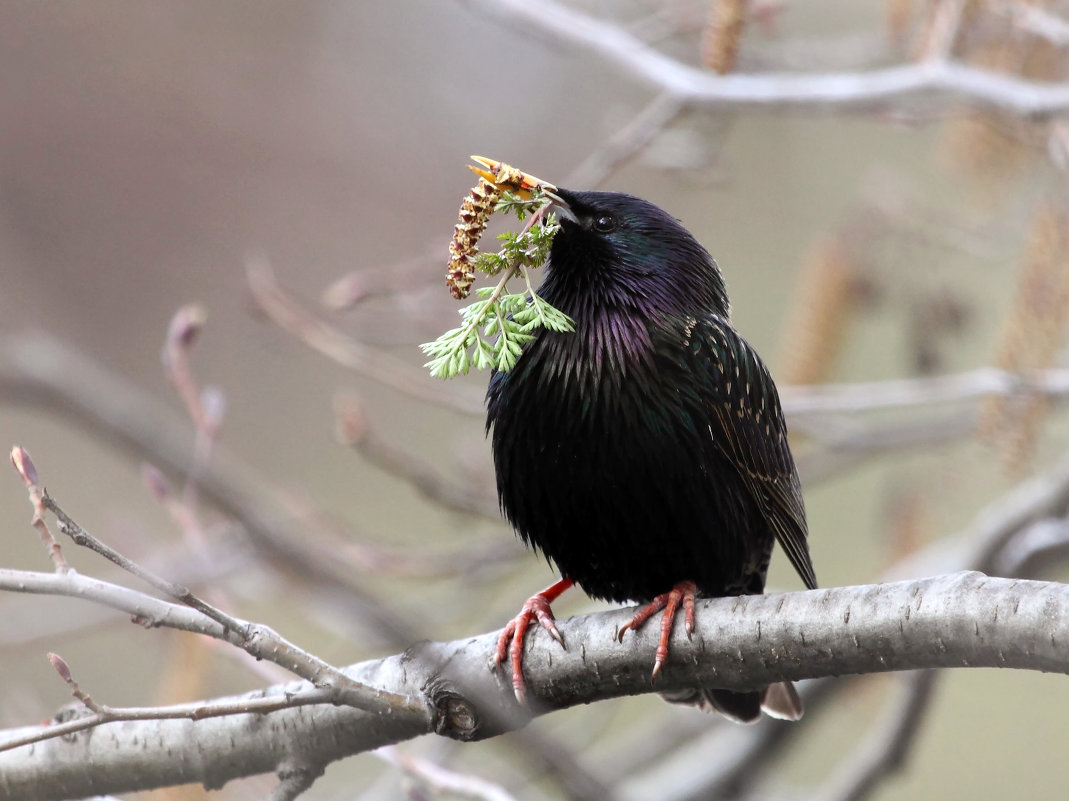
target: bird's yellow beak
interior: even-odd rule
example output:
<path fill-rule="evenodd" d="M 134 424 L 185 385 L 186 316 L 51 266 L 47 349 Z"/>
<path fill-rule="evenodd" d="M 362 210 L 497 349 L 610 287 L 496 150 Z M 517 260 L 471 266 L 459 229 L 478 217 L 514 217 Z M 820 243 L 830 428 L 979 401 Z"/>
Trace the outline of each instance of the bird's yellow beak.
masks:
<path fill-rule="evenodd" d="M 523 172 L 505 163 L 484 157 L 474 155 L 470 157 L 485 169 L 469 165 L 469 169 L 487 181 L 500 188 L 512 191 L 525 199 L 529 198 L 533 190 L 539 189 L 554 197 L 553 192 L 556 188 L 553 184 Z"/>

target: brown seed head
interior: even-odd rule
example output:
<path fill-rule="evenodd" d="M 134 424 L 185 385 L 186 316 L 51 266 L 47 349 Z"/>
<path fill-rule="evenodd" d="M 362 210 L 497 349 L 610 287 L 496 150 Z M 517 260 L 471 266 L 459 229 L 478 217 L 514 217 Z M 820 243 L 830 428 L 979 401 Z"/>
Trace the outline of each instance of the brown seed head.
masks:
<path fill-rule="evenodd" d="M 478 242 L 486 227 L 495 205 L 504 192 L 503 188 L 495 185 L 484 178 L 480 178 L 478 184 L 472 188 L 462 204 L 452 240 L 449 247 L 450 259 L 447 269 L 446 282 L 453 297 L 457 299 L 463 299 L 468 295 L 475 276 L 474 256 L 478 253 Z"/>

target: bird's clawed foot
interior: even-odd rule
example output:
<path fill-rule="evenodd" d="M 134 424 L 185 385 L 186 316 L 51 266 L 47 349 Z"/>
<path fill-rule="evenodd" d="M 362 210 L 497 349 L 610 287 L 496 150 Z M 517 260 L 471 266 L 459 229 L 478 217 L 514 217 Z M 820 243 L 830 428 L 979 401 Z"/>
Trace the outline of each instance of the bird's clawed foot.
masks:
<path fill-rule="evenodd" d="M 684 609 L 685 628 L 688 640 L 693 633 L 695 626 L 695 599 L 697 592 L 697 585 L 692 581 L 685 581 L 677 583 L 671 591 L 657 596 L 645 607 L 635 614 L 632 619 L 618 631 L 618 640 L 622 642 L 624 633 L 629 629 L 639 629 L 658 611 L 664 610 L 658 646 L 656 650 L 654 666 L 651 676 L 652 682 L 656 680 L 668 655 L 670 638 L 677 611 L 681 603 Z"/>
<path fill-rule="evenodd" d="M 555 624 L 550 604 L 574 583 L 569 579 L 563 579 L 529 598 L 524 604 L 519 614 L 508 623 L 499 636 L 493 658 L 494 667 L 500 666 L 508 655 L 512 666 L 512 685 L 516 699 L 521 705 L 526 703 L 526 685 L 522 671 L 524 642 L 527 630 L 532 621 L 536 620 L 561 646 L 565 647 L 563 639 Z"/>

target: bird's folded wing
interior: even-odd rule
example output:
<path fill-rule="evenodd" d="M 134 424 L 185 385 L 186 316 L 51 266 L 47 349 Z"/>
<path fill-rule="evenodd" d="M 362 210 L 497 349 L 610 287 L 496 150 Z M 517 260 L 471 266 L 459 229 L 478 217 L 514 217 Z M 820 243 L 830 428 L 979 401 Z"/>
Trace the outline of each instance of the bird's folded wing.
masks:
<path fill-rule="evenodd" d="M 787 439 L 787 433 L 777 390 L 767 368 L 754 351 L 726 320 L 715 314 L 684 321 L 682 362 L 698 380 L 701 396 L 697 401 L 706 405 L 712 442 L 737 467 L 753 497 L 764 508 L 777 539 L 808 588 L 816 588 L 816 580 L 807 545 L 807 527 L 800 484 Z"/>

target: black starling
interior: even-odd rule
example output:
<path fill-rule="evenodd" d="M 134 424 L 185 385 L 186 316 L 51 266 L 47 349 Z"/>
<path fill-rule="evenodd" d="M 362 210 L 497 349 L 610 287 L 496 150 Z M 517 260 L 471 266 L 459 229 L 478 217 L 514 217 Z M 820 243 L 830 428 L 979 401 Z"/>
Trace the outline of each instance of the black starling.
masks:
<path fill-rule="evenodd" d="M 533 597 L 501 636 L 496 656 L 500 664 L 510 652 L 517 696 L 523 700 L 522 649 L 526 626 L 536 619 L 559 640 L 548 604 L 574 582 L 595 599 L 650 604 L 628 624 L 634 628 L 665 608 L 654 676 L 666 657 L 675 611 L 683 605 L 689 631 L 693 628 L 693 598 L 763 593 L 773 542 L 778 541 L 808 589 L 817 585 L 808 550 L 804 504 L 776 388 L 762 360 L 729 323 L 729 303 L 722 274 L 712 257 L 677 220 L 653 204 L 628 194 L 553 190 L 563 227 L 555 237 L 540 296 L 576 321 L 573 334 L 540 330 L 511 371 L 494 373 L 489 383 L 487 429 L 491 428 L 499 497 L 504 512 L 524 541 L 544 553 L 562 573 L 562 581 Z M 792 687 L 786 683 L 755 693 L 697 689 L 671 699 L 710 706 L 741 722 L 757 719 L 762 709 L 782 717 L 797 718 L 802 710 Z"/>

